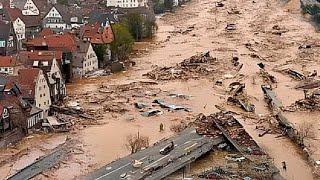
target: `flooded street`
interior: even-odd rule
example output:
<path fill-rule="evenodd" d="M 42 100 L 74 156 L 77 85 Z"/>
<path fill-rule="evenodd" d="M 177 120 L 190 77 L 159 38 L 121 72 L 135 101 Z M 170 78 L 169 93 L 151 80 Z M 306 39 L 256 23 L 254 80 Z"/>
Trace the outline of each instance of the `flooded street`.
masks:
<path fill-rule="evenodd" d="M 150 145 L 162 139 L 167 138 L 174 134 L 172 127 L 183 122 L 189 122 L 195 115 L 202 113 L 207 115 L 219 111 L 218 107 L 237 112 L 242 115 L 239 119 L 247 131 L 264 151 L 274 160 L 274 164 L 280 169 L 283 177 L 290 180 L 297 179 L 309 180 L 314 179 L 311 167 L 299 148 L 286 137 L 277 137 L 278 134 L 268 134 L 262 137 L 257 136 L 260 132 L 256 127 L 261 121 L 248 118 L 250 113 L 244 113 L 240 108 L 231 106 L 226 103 L 228 97 L 227 90 L 229 84 L 235 81 L 245 83 L 247 96 L 251 103 L 255 105 L 255 116 L 260 117 L 268 117 L 270 113 L 260 86 L 266 84 L 260 74 L 258 63 L 262 62 L 268 72 L 275 77 L 277 81 L 274 90 L 285 107 L 289 106 L 305 96 L 303 91 L 294 89 L 298 82 L 277 70 L 288 66 L 307 73 L 316 70 L 320 72 L 319 60 L 320 48 L 312 50 L 312 56 L 305 57 L 303 50 L 298 49 L 299 45 L 315 42 L 319 42 L 320 38 L 315 29 L 308 20 L 301 15 L 299 8 L 300 4 L 298 0 L 293 0 L 286 3 L 274 0 L 261 1 L 235 0 L 223 1 L 225 7 L 215 7 L 215 0 L 193 0 L 182 7 L 179 7 L 175 13 L 169 13 L 157 18 L 158 29 L 155 39 L 150 42 L 140 42 L 135 46 L 143 53 L 131 60 L 137 63 L 126 71 L 108 76 L 85 79 L 68 85 L 69 98 L 74 101 L 78 101 L 87 111 L 97 115 L 98 123 L 85 125 L 69 136 L 78 138 L 81 142 L 82 153 L 75 154 L 67 161 L 44 177 L 49 177 L 55 179 L 75 179 L 130 153 L 126 146 L 128 135 L 138 134 L 149 137 Z M 179 79 L 163 81 L 157 80 L 150 80 L 145 74 L 158 67 L 166 67 L 173 66 L 194 55 L 208 50 L 219 63 L 219 69 L 212 75 L 184 80 Z M 312 146 L 314 159 L 320 159 L 319 121 L 320 112 L 285 112 L 286 118 L 296 126 L 306 121 L 315 123 L 316 138 L 307 140 L 310 147 Z M 142 111 L 135 107 L 134 103 L 145 103 L 152 109 L 160 109 L 151 103 L 158 99 L 192 109 L 189 111 L 170 111 L 161 109 L 162 115 L 146 117 L 142 116 Z M 230 62 L 233 57 L 238 57 L 243 66 L 237 72 Z M 7 174 L 20 164 L 16 163 L 13 167 L 8 167 L 1 169 L 2 174 Z M 225 27 L 230 23 L 235 24 L 236 30 L 226 32 Z M 186 94 L 190 98 L 180 98 L 169 96 L 169 94 Z M 201 162 L 207 166 L 215 165 L 202 159 L 198 168 L 202 169 Z M 282 161 L 287 162 L 287 171 L 282 170 Z M 275 29 L 285 30 L 281 35 L 275 34 Z M 159 126 L 162 122 L 164 126 L 164 132 L 159 132 Z M 191 31 L 183 32 L 187 27 L 193 27 Z M 217 86 L 217 81 L 222 83 Z M 44 152 L 36 152 L 40 155 Z M 64 134 L 60 136 L 66 138 Z"/>
<path fill-rule="evenodd" d="M 69 86 L 69 93 L 78 94 L 97 92 L 97 88 L 101 85 L 116 85 L 127 84 L 131 82 L 148 81 L 143 75 L 156 67 L 172 66 L 193 55 L 207 50 L 220 61 L 228 63 L 234 56 L 239 57 L 240 62 L 244 64 L 239 73 L 246 84 L 246 90 L 252 102 L 256 107 L 256 115 L 267 115 L 269 111 L 264 100 L 264 96 L 260 88 L 263 82 L 259 75 L 259 68 L 256 64 L 262 61 L 270 73 L 276 77 L 278 83 L 275 91 L 286 107 L 298 100 L 303 98 L 303 92 L 293 88 L 297 83 L 287 76 L 277 72 L 273 69 L 286 65 L 301 69 L 302 63 L 309 69 L 311 65 L 299 61 L 298 44 L 303 43 L 318 36 L 315 31 L 313 26 L 302 17 L 299 11 L 299 2 L 295 0 L 287 4 L 276 1 L 259 1 L 254 3 L 250 1 L 225 1 L 225 7 L 219 8 L 215 7 L 214 1 L 206 0 L 192 2 L 181 8 L 174 14 L 168 14 L 158 19 L 158 32 L 147 53 L 133 60 L 138 64 L 125 72 L 106 77 L 83 81 Z M 178 80 L 159 82 L 153 88 L 162 90 L 156 97 L 162 99 L 191 107 L 192 112 L 166 112 L 162 115 L 148 118 L 141 116 L 137 110 L 132 107 L 129 112 L 119 115 L 105 114 L 101 121 L 106 124 L 87 128 L 81 132 L 85 146 L 92 156 L 96 168 L 113 160 L 128 154 L 128 151 L 125 146 L 126 137 L 130 134 L 140 133 L 149 136 L 151 143 L 174 134 L 169 130 L 170 126 L 198 113 L 209 114 L 218 111 L 214 105 L 224 106 L 227 98 L 224 87 L 233 80 L 223 79 L 223 86 L 214 86 L 217 76 L 193 80 Z M 276 166 L 281 170 L 281 162 L 286 161 L 289 169 L 280 173 L 287 179 L 313 179 L 311 167 L 307 163 L 302 154 L 291 141 L 285 138 L 275 138 L 277 135 L 267 135 L 259 138 L 255 122 L 243 121 L 245 128 L 255 140 L 274 160 Z M 165 96 L 169 93 L 177 93 L 186 94 L 192 97 L 188 100 L 174 100 Z M 319 113 L 314 116 L 294 115 L 287 117 L 295 123 L 309 118 L 315 120 Z M 272 29 L 275 24 L 289 30 L 280 37 L 271 33 Z M 237 29 L 232 32 L 225 32 L 226 23 L 236 23 Z M 177 33 L 182 29 L 194 25 L 194 30 L 186 34 Z M 166 131 L 159 133 L 159 123 L 164 123 Z M 239 15 L 228 12 L 231 7 L 240 11 Z M 130 96 L 128 101 L 131 105 L 137 99 Z M 254 51 L 245 47 L 245 43 L 250 43 Z M 320 70 L 318 65 L 312 65 L 312 69 Z M 142 100 L 151 102 L 153 100 L 149 97 Z M 135 120 L 128 122 L 128 116 Z M 226 71 L 221 73 L 227 74 L 232 72 Z M 250 55 L 257 54 L 259 58 Z"/>

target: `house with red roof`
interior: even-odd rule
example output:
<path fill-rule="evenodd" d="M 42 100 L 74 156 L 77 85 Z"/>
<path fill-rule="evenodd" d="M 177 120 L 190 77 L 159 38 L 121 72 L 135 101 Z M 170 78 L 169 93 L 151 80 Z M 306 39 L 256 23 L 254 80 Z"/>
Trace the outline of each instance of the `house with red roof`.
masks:
<path fill-rule="evenodd" d="M 85 42 L 89 42 L 91 43 L 93 47 L 101 45 L 107 45 L 108 48 L 106 49 L 105 56 L 105 61 L 110 61 L 111 59 L 111 54 L 110 45 L 111 43 L 114 39 L 114 37 L 112 29 L 110 25 L 104 26 L 102 26 L 97 22 L 92 24 L 87 24 L 80 28 L 80 39 Z"/>
<path fill-rule="evenodd" d="M 18 70 L 22 68 L 23 67 L 21 63 L 18 62 L 15 56 L 0 56 L 0 73 L 4 74 L 13 75 L 17 75 Z"/>
<path fill-rule="evenodd" d="M 40 32 L 41 24 L 41 18 L 38 14 L 38 16 L 33 16 L 23 15 L 22 10 L 18 8 L 14 8 L 6 7 L 2 10 L 4 11 L 3 14 L 2 19 L 6 21 L 12 21 L 14 25 L 16 33 L 18 34 L 17 37 L 19 39 L 23 39 L 29 37 L 33 37 L 38 33 Z M 24 38 L 23 36 L 24 34 Z"/>
<path fill-rule="evenodd" d="M 21 88 L 18 84 L 19 77 L 17 76 L 0 75 L 0 105 L 8 109 L 9 119 L 9 123 L 7 120 L 4 126 L 5 126 L 5 131 L 8 131 L 8 127 L 9 125 L 9 130 L 13 130 L 18 129 L 27 134 L 31 128 L 32 129 L 41 125 L 43 114 L 43 110 L 23 99 Z M 1 112 L 1 107 L 0 110 Z"/>
<path fill-rule="evenodd" d="M 83 41 L 87 42 L 86 41 L 90 42 L 95 45 L 96 44 L 110 44 L 113 40 L 114 39 L 113 32 L 111 26 L 100 26 L 100 24 L 96 22 L 97 23 L 91 24 L 87 24 L 83 26 L 80 30 L 80 37 Z"/>
<path fill-rule="evenodd" d="M 43 110 L 43 114 L 42 112 L 40 119 L 45 118 L 48 114 L 51 103 L 50 91 L 48 83 L 42 70 L 37 68 L 28 68 L 24 69 L 20 69 L 18 72 L 18 76 L 17 81 L 19 86 L 22 93 L 21 95 L 23 100 L 25 100 L 36 107 Z"/>
<path fill-rule="evenodd" d="M 66 90 L 65 81 L 62 74 L 61 69 L 62 52 L 60 51 L 31 51 L 33 52 L 25 51 L 21 51 L 18 56 L 20 60 L 26 67 L 31 68 L 38 68 L 42 70 L 47 81 L 49 86 L 50 92 L 51 101 L 53 102 L 57 102 L 58 100 L 62 100 L 66 95 Z"/>
<path fill-rule="evenodd" d="M 75 38 L 74 36 L 68 33 L 64 34 L 53 34 L 45 36 L 39 36 L 32 39 L 28 39 L 28 40 L 26 43 L 27 50 L 49 50 L 67 52 L 75 52 L 77 47 L 76 43 Z"/>
<path fill-rule="evenodd" d="M 23 16 L 21 10 L 17 8 L 6 8 L 5 10 L 7 15 L 6 19 L 12 22 L 15 33 L 16 36 L 18 41 L 22 41 L 21 40 L 26 38 L 25 34 L 26 30 L 26 27 L 24 21 L 22 19 Z"/>

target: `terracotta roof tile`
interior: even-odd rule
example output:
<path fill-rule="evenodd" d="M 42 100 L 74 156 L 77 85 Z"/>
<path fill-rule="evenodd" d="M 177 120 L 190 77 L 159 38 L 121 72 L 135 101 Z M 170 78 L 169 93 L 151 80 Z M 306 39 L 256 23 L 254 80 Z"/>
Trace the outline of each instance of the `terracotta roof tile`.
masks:
<path fill-rule="evenodd" d="M 21 88 L 22 96 L 26 98 L 34 98 L 35 93 L 35 89 L 36 81 L 40 71 L 40 69 L 34 68 L 29 68 L 25 69 L 20 69 L 18 72 L 18 83 Z"/>
<path fill-rule="evenodd" d="M 81 36 L 82 39 L 87 38 L 89 38 L 91 43 L 96 44 L 108 44 L 112 42 L 114 38 L 113 37 L 113 33 L 111 27 L 99 27 L 101 26 L 97 23 L 93 23 L 95 24 L 88 24 L 82 27 L 80 32 Z"/>
<path fill-rule="evenodd" d="M 54 34 L 54 35 L 45 36 L 41 37 L 37 37 L 33 39 L 28 40 L 27 43 L 26 43 L 28 47 L 37 46 L 48 46 L 49 50 L 63 51 L 67 51 L 74 52 L 76 49 L 76 44 L 75 40 L 73 36 L 69 34 L 65 34 L 61 35 Z"/>
<path fill-rule="evenodd" d="M 16 57 L 8 56 L 0 56 L 0 67 L 13 67 L 17 64 Z"/>

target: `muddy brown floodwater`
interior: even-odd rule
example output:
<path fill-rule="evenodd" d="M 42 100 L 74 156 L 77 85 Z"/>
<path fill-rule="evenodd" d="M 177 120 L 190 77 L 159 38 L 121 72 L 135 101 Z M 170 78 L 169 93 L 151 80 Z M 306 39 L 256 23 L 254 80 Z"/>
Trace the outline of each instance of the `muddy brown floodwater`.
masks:
<path fill-rule="evenodd" d="M 79 81 L 68 85 L 68 92 L 73 100 L 78 100 L 83 107 L 96 111 L 102 108 L 100 104 L 90 103 L 88 99 L 99 98 L 104 105 L 110 102 L 123 105 L 126 109 L 124 113 L 110 112 L 102 113 L 99 120 L 100 125 L 92 125 L 81 130 L 76 135 L 82 142 L 83 153 L 76 154 L 50 173 L 50 178 L 63 179 L 72 179 L 78 176 L 83 175 L 129 153 L 125 146 L 127 135 L 139 133 L 149 137 L 151 144 L 173 134 L 169 127 L 200 113 L 209 114 L 218 111 L 216 105 L 231 108 L 225 103 L 227 98 L 226 87 L 232 81 L 240 80 L 246 84 L 246 91 L 250 100 L 256 107 L 256 114 L 262 117 L 270 114 L 265 102 L 261 87 L 264 82 L 258 74 L 259 70 L 257 63 L 262 62 L 266 65 L 266 70 L 276 77 L 278 82 L 275 91 L 285 106 L 289 106 L 297 100 L 303 98 L 303 92 L 293 89 L 297 82 L 274 69 L 286 66 L 300 70 L 309 71 L 316 69 L 320 72 L 318 60 L 320 49 L 310 50 L 313 56 L 306 56 L 304 51 L 298 49 L 299 45 L 320 41 L 319 36 L 313 27 L 300 13 L 298 0 L 293 0 L 286 3 L 273 0 L 258 1 L 246 0 L 233 0 L 223 1 L 225 7 L 217 8 L 214 0 L 193 0 L 185 6 L 180 8 L 173 14 L 167 14 L 157 19 L 159 29 L 153 42 L 138 43 L 139 49 L 143 49 L 143 54 L 133 59 L 137 65 L 124 72 L 105 77 L 91 78 Z M 110 94 L 111 99 L 103 99 L 108 96 L 99 90 L 104 86 L 106 91 L 111 86 L 120 86 L 134 82 L 150 81 L 144 74 L 157 67 L 172 66 L 191 56 L 207 50 L 211 51 L 211 55 L 227 65 L 235 55 L 244 66 L 237 74 L 231 74 L 231 79 L 217 77 L 225 77 L 234 71 L 226 71 L 218 76 L 207 77 L 194 80 L 181 80 L 159 81 L 154 85 L 136 89 L 137 93 L 152 94 L 143 96 L 133 96 L 132 91 L 126 91 Z M 259 137 L 256 128 L 256 121 L 238 118 L 252 137 L 274 160 L 275 165 L 281 170 L 281 161 L 286 161 L 288 169 L 280 173 L 287 179 L 301 179 L 306 180 L 313 179 L 312 170 L 298 148 L 285 137 L 275 138 L 275 134 Z M 150 104 L 155 99 L 160 99 L 191 108 L 193 112 L 175 112 L 163 111 L 162 115 L 150 117 L 142 117 L 140 111 L 134 108 L 133 103 L 141 101 Z M 309 115 L 304 112 L 286 112 L 289 120 L 296 124 L 306 121 L 314 122 L 319 119 L 320 112 Z M 190 95 L 190 99 L 183 99 L 168 97 L 169 92 Z M 318 151 L 320 147 L 319 140 L 314 140 L 315 158 L 320 159 Z M 224 30 L 228 23 L 236 23 L 236 30 L 229 32 Z M 286 30 L 281 35 L 272 33 L 274 27 Z M 164 123 L 165 131 L 159 132 L 159 123 Z M 194 27 L 190 32 L 182 33 L 187 27 Z M 214 85 L 216 80 L 222 80 L 222 86 Z M 235 108 L 231 110 L 237 111 L 242 110 Z M 251 44 L 249 49 L 245 44 Z M 239 13 L 235 13 L 238 9 Z"/>
<path fill-rule="evenodd" d="M 88 92 L 95 92 L 101 84 L 107 85 L 124 84 L 145 79 L 142 75 L 150 71 L 156 66 L 172 66 L 197 53 L 209 50 L 214 57 L 221 61 L 230 61 L 233 56 L 237 56 L 244 65 L 239 73 L 243 75 L 243 80 L 246 84 L 246 90 L 256 108 L 256 114 L 265 115 L 270 113 L 267 107 L 260 87 L 263 82 L 258 75 L 259 70 L 256 64 L 262 61 L 266 65 L 266 69 L 277 78 L 278 83 L 275 91 L 286 107 L 299 99 L 303 98 L 303 93 L 293 88 L 296 83 L 289 77 L 274 71 L 274 68 L 286 65 L 299 69 L 304 65 L 308 69 L 319 69 L 318 63 L 312 59 L 312 63 L 305 63 L 301 58 L 298 45 L 310 41 L 316 41 L 317 34 L 314 28 L 299 12 L 299 0 L 293 0 L 286 3 L 272 0 L 260 1 L 242 0 L 238 1 L 232 0 L 224 1 L 225 6 L 217 9 L 213 0 L 194 0 L 183 7 L 178 9 L 175 14 L 167 14 L 157 20 L 159 28 L 154 41 L 145 44 L 145 48 L 148 48 L 148 53 L 134 59 L 137 65 L 124 72 L 110 76 L 86 80 L 68 86 L 69 93 L 74 94 Z M 183 81 L 179 80 L 163 82 L 159 82 L 154 88 L 159 88 L 164 92 L 187 94 L 193 96 L 188 100 L 175 100 L 173 101 L 187 106 L 192 109 L 192 113 L 180 112 L 167 112 L 159 116 L 146 118 L 141 116 L 134 108 L 122 115 L 105 115 L 101 121 L 106 124 L 87 128 L 81 132 L 82 139 L 88 154 L 92 155 L 94 165 L 89 170 L 100 167 L 104 164 L 128 154 L 128 150 L 124 146 L 127 134 L 138 133 L 149 136 L 152 143 L 174 134 L 169 130 L 170 126 L 192 115 L 200 113 L 209 114 L 219 110 L 214 105 L 223 105 L 226 100 L 225 88 L 214 86 L 215 77 L 208 77 L 203 79 Z M 242 120 L 243 125 L 260 146 L 273 158 L 276 166 L 281 170 L 281 162 L 286 160 L 288 167 L 287 171 L 280 171 L 286 179 L 313 179 L 311 168 L 294 144 L 286 138 L 275 138 L 276 135 L 267 135 L 259 138 L 254 122 Z M 287 30 L 282 36 L 271 34 L 271 30 L 275 24 Z M 226 32 L 224 28 L 228 23 L 236 23 L 237 29 L 233 32 Z M 297 113 L 292 120 L 298 123 L 310 117 Z M 195 26 L 192 31 L 184 34 L 177 32 L 191 26 Z M 159 122 L 165 123 L 166 132 L 159 133 Z M 231 8 L 241 11 L 235 14 L 230 13 Z M 169 100 L 163 93 L 157 97 Z M 249 42 L 254 50 L 244 47 Z M 134 121 L 128 121 L 128 115 L 134 117 Z M 233 81 L 223 79 L 224 85 Z M 252 57 L 252 53 L 258 54 L 260 58 Z M 143 43 L 138 45 L 143 48 Z"/>

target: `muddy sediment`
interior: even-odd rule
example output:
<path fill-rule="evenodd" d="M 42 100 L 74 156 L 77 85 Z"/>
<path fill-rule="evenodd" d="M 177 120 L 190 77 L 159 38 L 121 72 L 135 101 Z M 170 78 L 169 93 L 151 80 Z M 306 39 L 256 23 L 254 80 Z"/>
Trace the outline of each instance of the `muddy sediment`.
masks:
<path fill-rule="evenodd" d="M 97 125 L 85 124 L 73 132 L 78 135 L 83 144 L 83 153 L 75 154 L 71 159 L 49 173 L 51 178 L 63 179 L 71 179 L 87 173 L 129 153 L 125 146 L 127 135 L 138 133 L 149 137 L 151 143 L 170 136 L 175 133 L 169 129 L 177 124 L 193 120 L 194 116 L 200 113 L 207 115 L 217 112 L 221 107 L 238 113 L 238 119 L 249 134 L 265 152 L 273 158 L 274 163 L 280 170 L 282 161 L 286 161 L 288 167 L 286 171 L 281 170 L 281 175 L 287 179 L 313 179 L 312 169 L 298 148 L 292 142 L 275 130 L 259 138 L 263 130 L 257 126 L 272 128 L 270 124 L 275 123 L 269 118 L 271 114 L 265 100 L 260 85 L 270 84 L 285 108 L 304 98 L 304 91 L 295 88 L 300 82 L 279 70 L 288 68 L 296 70 L 307 76 L 315 70 L 320 71 L 318 59 L 320 51 L 318 46 L 319 36 L 312 25 L 302 17 L 299 11 L 299 1 L 293 0 L 285 4 L 274 0 L 262 1 L 224 1 L 224 7 L 216 7 L 214 1 L 208 0 L 195 0 L 180 8 L 173 14 L 167 14 L 157 20 L 159 28 L 154 41 L 139 44 L 139 48 L 145 49 L 141 56 L 133 58 L 137 65 L 124 72 L 105 77 L 92 78 L 76 82 L 67 86 L 71 101 L 78 101 L 87 113 L 96 117 Z M 229 85 L 233 82 L 240 82 L 245 84 L 245 101 L 254 105 L 254 112 L 246 112 L 239 106 L 226 103 L 230 96 Z M 286 111 L 285 115 L 291 123 L 298 125 L 306 121 L 315 123 L 314 128 L 319 130 L 319 111 L 306 112 L 302 111 Z M 185 68 L 182 63 L 191 57 L 209 51 L 214 63 L 209 65 L 203 62 L 195 68 L 187 66 L 190 70 Z M 160 99 L 167 103 L 190 108 L 191 112 L 163 108 L 152 102 L 156 99 Z M 307 143 L 312 149 L 314 159 L 319 159 L 320 144 L 318 138 L 307 138 Z M 154 108 L 163 112 L 155 116 L 145 117 L 141 114 Z M 265 79 L 266 74 L 262 74 L 258 63 L 263 63 L 265 72 L 277 80 L 270 83 L 270 78 Z M 184 71 L 183 76 L 174 76 L 171 69 Z M 188 98 L 171 97 L 170 94 L 186 94 Z M 148 106 L 142 109 L 136 108 L 135 103 L 142 103 Z M 164 123 L 165 131 L 159 132 L 159 124 Z M 162 79 L 158 79 L 164 75 L 169 75 Z M 314 137 L 319 137 L 317 130 Z M 205 165 L 209 162 L 201 160 Z M 9 170 L 3 174 L 11 174 Z M 148 48 L 151 42 L 153 48 Z M 161 69 L 168 67 L 169 71 Z M 317 79 L 317 76 L 311 78 Z"/>

